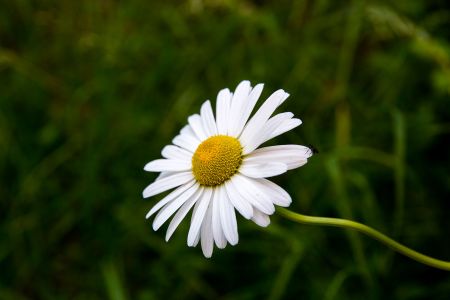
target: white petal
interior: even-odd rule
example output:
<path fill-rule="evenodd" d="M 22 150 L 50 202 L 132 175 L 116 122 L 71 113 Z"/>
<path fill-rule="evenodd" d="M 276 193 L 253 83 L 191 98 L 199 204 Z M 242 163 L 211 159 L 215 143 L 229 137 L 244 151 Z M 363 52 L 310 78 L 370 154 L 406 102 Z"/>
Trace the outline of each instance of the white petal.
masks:
<path fill-rule="evenodd" d="M 195 192 L 199 189 L 199 185 L 197 183 L 180 195 L 179 197 L 175 199 L 171 202 L 167 204 L 164 208 L 159 211 L 153 222 L 153 228 L 155 231 L 159 229 L 165 222 L 171 216 L 192 196 L 193 196 Z"/>
<path fill-rule="evenodd" d="M 259 131 L 259 132 L 249 139 L 246 144 L 243 148 L 243 155 L 250 153 L 266 141 L 270 139 L 270 137 L 278 128 L 283 122 L 289 120 L 293 117 L 293 113 L 289 112 L 285 112 L 276 115 L 268 120 L 264 125 Z"/>
<path fill-rule="evenodd" d="M 253 216 L 253 208 L 251 204 L 244 198 L 240 195 L 234 186 L 233 182 L 234 181 L 230 180 L 224 183 L 226 190 L 231 202 L 236 209 L 244 218 L 249 219 Z"/>
<path fill-rule="evenodd" d="M 158 177 L 154 180 L 157 181 L 164 178 L 172 175 L 176 173 L 179 173 L 177 172 L 162 172 L 157 176 Z"/>
<path fill-rule="evenodd" d="M 253 214 L 252 220 L 258 225 L 262 227 L 266 227 L 270 224 L 270 220 L 269 216 L 256 209 L 255 208 L 254 216 Z"/>
<path fill-rule="evenodd" d="M 286 120 L 275 130 L 272 133 L 268 138 L 267 140 L 269 140 L 286 132 L 291 130 L 296 127 L 297 127 L 302 124 L 302 121 L 301 120 L 296 118 L 291 118 L 293 119 Z"/>
<path fill-rule="evenodd" d="M 195 152 L 200 142 L 197 138 L 192 137 L 191 135 L 185 134 L 180 134 L 175 137 L 172 141 L 172 143 L 193 153 Z"/>
<path fill-rule="evenodd" d="M 189 124 L 187 125 L 185 125 L 180 131 L 180 135 L 185 135 L 190 137 L 194 139 L 199 141 L 197 137 Z"/>
<path fill-rule="evenodd" d="M 200 232 L 198 232 L 193 244 L 193 247 L 196 247 L 198 244 L 200 240 L 201 234 L 201 230 L 198 231 Z"/>
<path fill-rule="evenodd" d="M 258 149 L 247 155 L 244 159 L 244 163 L 264 163 L 268 161 L 272 162 L 276 162 L 283 163 L 287 165 L 287 169 L 293 169 L 301 166 L 306 163 L 308 158 L 312 155 L 312 151 L 307 147 L 299 145 L 279 145 L 273 146 L 265 147 Z"/>
<path fill-rule="evenodd" d="M 243 174 L 249 177 L 256 178 L 262 178 L 276 176 L 284 173 L 288 170 L 286 164 L 277 162 L 249 162 L 246 160 L 244 160 L 239 170 L 239 173 Z"/>
<path fill-rule="evenodd" d="M 282 124 L 283 121 L 291 119 L 294 115 L 292 112 L 285 112 L 277 114 L 269 119 L 266 123 L 266 125 L 268 124 L 270 125 L 271 123 L 278 124 Z"/>
<path fill-rule="evenodd" d="M 282 188 L 276 184 L 269 180 L 262 178 L 260 179 L 255 179 L 255 183 L 263 190 L 264 190 L 274 204 L 280 206 L 287 207 L 291 204 L 292 200 L 289 194 Z"/>
<path fill-rule="evenodd" d="M 150 197 L 168 190 L 184 184 L 193 179 L 194 179 L 192 172 L 188 171 L 189 172 L 178 172 L 174 174 L 154 182 L 145 188 L 143 192 L 143 197 L 146 198 Z"/>
<path fill-rule="evenodd" d="M 165 240 L 168 241 L 178 226 L 197 201 L 202 195 L 203 191 L 203 187 L 199 187 L 195 193 L 195 194 L 190 197 L 181 207 L 174 216 L 169 225 L 166 234 Z"/>
<path fill-rule="evenodd" d="M 239 174 L 235 174 L 231 179 L 234 186 L 240 195 L 254 207 L 269 215 L 273 214 L 275 212 L 275 208 L 272 202 L 268 196 L 260 189 L 253 183 L 253 179 L 251 179 Z"/>
<path fill-rule="evenodd" d="M 169 159 L 184 160 L 191 160 L 192 158 L 192 153 L 182 148 L 172 145 L 168 145 L 163 148 L 161 155 L 165 158 Z"/>
<path fill-rule="evenodd" d="M 205 188 L 202 198 L 198 200 L 194 209 L 192 216 L 190 228 L 188 234 L 187 245 L 191 247 L 194 245 L 194 242 L 199 231 L 204 217 L 210 201 L 212 196 L 212 188 Z"/>
<path fill-rule="evenodd" d="M 289 121 L 290 120 L 291 120 L 294 115 L 293 113 L 289 112 L 285 112 L 276 115 L 270 118 L 266 123 L 264 127 L 265 132 L 264 134 L 258 141 L 255 148 L 251 149 L 251 151 L 252 151 L 258 147 L 263 143 L 270 139 L 274 132 L 278 131 L 278 130 L 284 123 Z"/>
<path fill-rule="evenodd" d="M 199 114 L 194 114 L 188 118 L 189 125 L 190 125 L 194 133 L 200 141 L 207 139 L 207 136 L 203 127 L 202 120 Z"/>
<path fill-rule="evenodd" d="M 212 228 L 212 203 L 210 203 L 208 207 L 207 211 L 202 223 L 201 229 L 198 235 L 200 238 L 200 233 L 201 235 L 201 243 L 202 251 L 204 255 L 207 259 L 211 257 L 213 252 L 214 240 Z M 198 239 L 197 242 L 198 244 Z"/>
<path fill-rule="evenodd" d="M 179 187 L 175 190 L 170 193 L 151 208 L 151 210 L 147 213 L 146 218 L 147 219 L 162 207 L 183 193 L 188 189 L 194 185 L 195 181 L 196 180 L 193 180 Z"/>
<path fill-rule="evenodd" d="M 282 90 L 278 90 L 271 95 L 264 103 L 260 108 L 250 120 L 245 127 L 239 139 L 244 147 L 246 146 L 247 142 L 257 134 L 261 129 L 278 106 L 282 104 L 289 95 Z"/>
<path fill-rule="evenodd" d="M 187 160 L 182 160 L 162 159 L 157 159 L 146 164 L 144 168 L 145 171 L 152 172 L 176 171 L 187 171 L 191 169 L 192 165 L 191 161 Z"/>
<path fill-rule="evenodd" d="M 205 132 L 208 137 L 215 135 L 217 135 L 217 127 L 215 122 L 213 113 L 210 101 L 208 100 L 202 104 L 201 109 L 201 116 L 203 127 Z"/>
<path fill-rule="evenodd" d="M 240 122 L 237 132 L 238 130 L 237 137 L 241 134 L 244 127 L 250 116 L 250 115 L 254 108 L 262 92 L 264 85 L 262 84 L 257 84 L 253 89 L 248 97 L 247 102 L 246 100 L 247 105 L 242 112 L 242 119 L 241 117 Z"/>
<path fill-rule="evenodd" d="M 244 124 L 243 119 L 244 115 L 243 114 L 247 105 L 248 96 L 251 90 L 250 81 L 242 81 L 237 87 L 233 95 L 229 117 L 229 124 L 228 135 L 235 137 L 237 137 L 242 129 Z"/>
<path fill-rule="evenodd" d="M 238 239 L 237 222 L 235 213 L 234 208 L 231 203 L 225 189 L 223 187 L 216 189 L 220 194 L 221 201 L 220 202 L 220 218 L 222 226 L 223 232 L 226 238 L 231 245 L 235 245 L 238 243 Z"/>
<path fill-rule="evenodd" d="M 214 194 L 213 199 L 210 204 L 211 207 L 212 205 L 212 228 L 213 232 L 214 240 L 217 246 L 217 247 L 222 249 L 226 247 L 227 242 L 223 231 L 222 228 L 220 216 L 220 202 L 223 201 L 222 196 L 221 198 L 221 193 L 219 193 L 218 189 L 215 189 L 216 192 Z"/>
<path fill-rule="evenodd" d="M 229 114 L 232 96 L 232 93 L 227 89 L 223 89 L 218 93 L 216 107 L 216 115 L 218 134 L 225 135 L 229 134 L 228 133 L 228 124 Z"/>

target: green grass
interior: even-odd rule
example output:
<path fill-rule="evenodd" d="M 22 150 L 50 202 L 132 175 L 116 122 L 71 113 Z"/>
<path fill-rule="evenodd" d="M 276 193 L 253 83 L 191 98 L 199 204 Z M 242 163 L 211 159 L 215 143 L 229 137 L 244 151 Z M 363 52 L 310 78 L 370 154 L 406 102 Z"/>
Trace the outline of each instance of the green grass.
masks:
<path fill-rule="evenodd" d="M 187 219 L 166 244 L 163 230 L 154 233 L 144 215 L 160 197 L 142 200 L 141 191 L 157 176 L 142 171 L 146 162 L 160 157 L 160 151 L 184 125 L 188 116 L 198 111 L 203 100 L 214 98 L 222 87 L 233 89 L 242 79 L 265 83 L 263 98 L 280 87 L 292 95 L 281 110 L 291 111 L 304 121 L 300 127 L 268 143 L 312 144 L 321 151 L 305 166 L 274 179 L 293 196 L 292 210 L 312 215 L 346 217 L 374 227 L 417 250 L 450 261 L 450 195 L 449 156 L 450 120 L 450 6 L 444 1 L 301 1 L 225 1 L 203 0 L 179 1 L 33 1 L 19 0 L 2 3 L 0 15 L 0 299 L 412 299 L 447 299 L 450 294 L 450 274 L 426 267 L 401 256 L 363 236 L 338 229 L 303 226 L 274 215 L 267 230 L 238 218 L 240 241 L 237 246 L 215 251 L 212 259 L 204 259 L 200 249 L 186 247 Z"/>

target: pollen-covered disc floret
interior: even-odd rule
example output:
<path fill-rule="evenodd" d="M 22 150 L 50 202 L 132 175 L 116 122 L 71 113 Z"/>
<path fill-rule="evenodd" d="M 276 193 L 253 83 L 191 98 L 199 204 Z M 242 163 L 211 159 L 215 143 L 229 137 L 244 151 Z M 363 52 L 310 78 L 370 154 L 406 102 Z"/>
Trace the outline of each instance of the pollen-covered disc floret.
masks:
<path fill-rule="evenodd" d="M 217 135 L 209 138 L 201 143 L 196 150 L 192 159 L 192 170 L 195 178 L 201 185 L 208 186 L 216 186 L 221 184 L 228 180 L 237 172 L 242 161 L 242 149 L 241 145 L 237 139 L 233 137 L 222 135 Z"/>
<path fill-rule="evenodd" d="M 270 217 L 275 211 L 275 206 L 288 207 L 292 201 L 290 195 L 281 187 L 266 178 L 276 176 L 304 165 L 313 153 L 308 147 L 297 145 L 287 145 L 261 146 L 266 142 L 300 125 L 301 121 L 290 112 L 275 113 L 276 109 L 288 98 L 289 94 L 280 89 L 271 94 L 264 102 L 257 111 L 253 113 L 263 89 L 263 83 L 252 87 L 249 81 L 242 81 L 232 93 L 229 89 L 222 89 L 217 95 L 215 111 L 209 99 L 203 103 L 199 113 L 188 116 L 187 123 L 172 141 L 172 144 L 164 147 L 161 152 L 163 158 L 154 160 L 145 165 L 144 170 L 151 172 L 160 172 L 159 176 L 142 192 L 145 199 L 173 189 L 151 208 L 147 214 L 147 218 L 155 215 L 152 226 L 157 231 L 163 224 L 168 223 L 165 240 L 169 240 L 184 218 L 190 215 L 189 230 L 187 237 L 187 245 L 193 247 L 200 244 L 205 257 L 211 257 L 215 245 L 221 249 L 228 245 L 236 245 L 239 240 L 236 212 L 260 226 L 269 226 Z"/>

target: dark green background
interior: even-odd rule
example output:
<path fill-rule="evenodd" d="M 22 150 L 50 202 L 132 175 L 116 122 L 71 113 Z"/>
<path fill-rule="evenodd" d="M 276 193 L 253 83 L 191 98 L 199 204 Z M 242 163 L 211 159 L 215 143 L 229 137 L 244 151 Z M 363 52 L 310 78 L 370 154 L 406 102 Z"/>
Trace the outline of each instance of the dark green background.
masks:
<path fill-rule="evenodd" d="M 312 227 L 293 223 L 276 215 L 266 230 L 238 217 L 240 244 L 215 252 L 212 259 L 204 259 L 200 249 L 186 247 L 187 223 L 186 219 L 169 243 L 164 242 L 164 230 L 154 233 L 144 215 L 161 196 L 142 200 L 141 192 L 157 175 L 143 172 L 144 163 L 160 157 L 160 153 L 205 99 L 215 100 L 216 92 L 225 87 L 233 88 L 243 79 L 265 83 L 264 98 L 280 87 L 292 94 L 281 110 L 294 112 L 305 124 L 269 143 L 313 144 L 320 152 L 305 166 L 274 179 L 293 196 L 292 210 L 313 215 L 343 217 L 363 222 L 426 254 L 450 261 L 450 6 L 448 1 L 245 1 L 232 0 L 150 1 L 139 0 L 123 1 L 36 1 L 16 0 L 0 2 L 0 299 L 370 299 L 450 299 L 450 273 L 430 268 L 398 255 L 366 237 L 340 229 Z"/>

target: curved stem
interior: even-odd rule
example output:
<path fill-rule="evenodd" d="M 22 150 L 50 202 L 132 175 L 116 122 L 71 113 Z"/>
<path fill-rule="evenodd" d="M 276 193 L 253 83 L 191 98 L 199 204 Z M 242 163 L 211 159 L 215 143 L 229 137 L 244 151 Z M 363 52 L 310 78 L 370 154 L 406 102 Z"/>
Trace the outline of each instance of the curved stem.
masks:
<path fill-rule="evenodd" d="M 412 259 L 429 266 L 448 271 L 450 271 L 450 262 L 437 259 L 431 257 L 420 253 L 405 246 L 399 243 L 378 231 L 366 225 L 354 221 L 337 218 L 317 217 L 304 215 L 290 211 L 284 208 L 278 208 L 278 210 L 282 216 L 299 223 L 314 225 L 338 227 L 355 230 L 360 232 L 372 238 L 377 240 L 392 249 Z"/>

